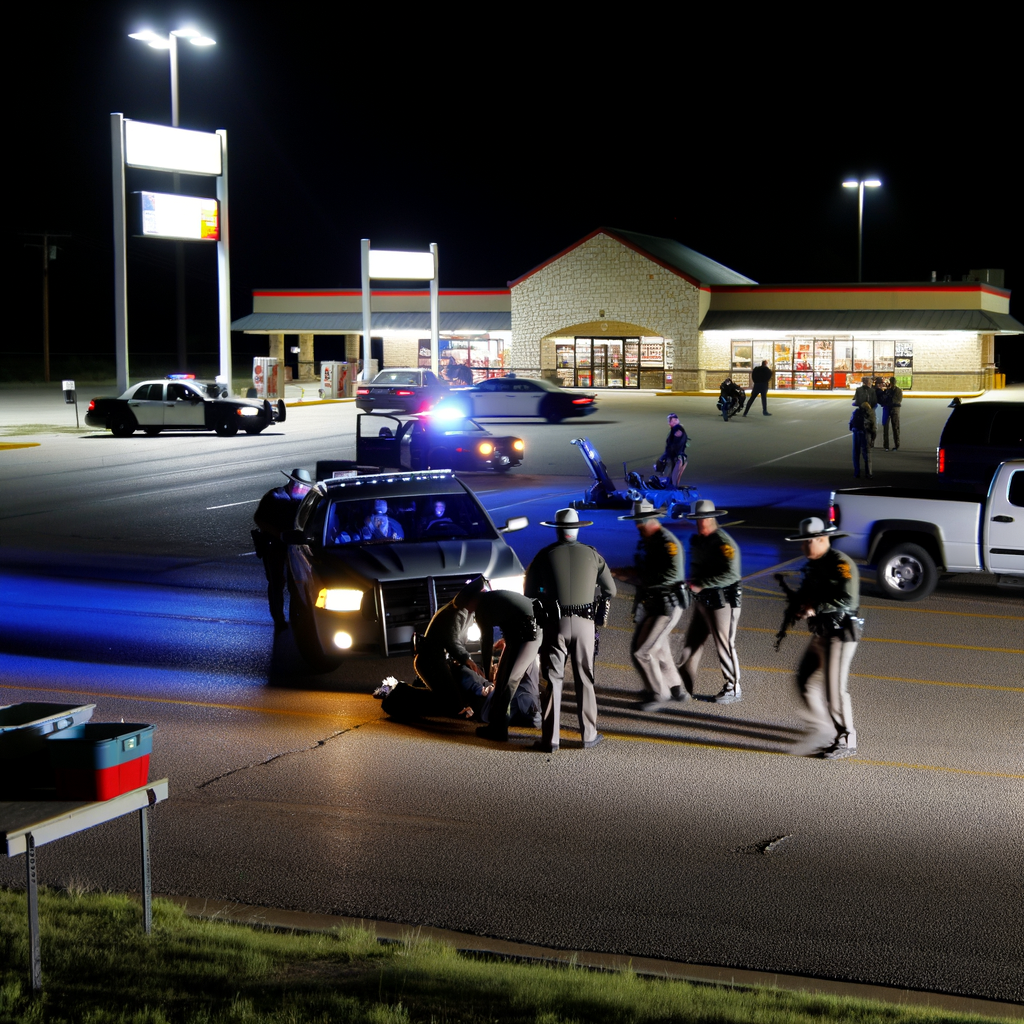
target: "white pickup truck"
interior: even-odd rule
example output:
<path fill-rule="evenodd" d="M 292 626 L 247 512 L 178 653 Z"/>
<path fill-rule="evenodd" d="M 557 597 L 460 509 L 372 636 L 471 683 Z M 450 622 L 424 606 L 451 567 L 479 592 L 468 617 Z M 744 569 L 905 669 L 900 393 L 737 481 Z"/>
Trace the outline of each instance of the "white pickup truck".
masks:
<path fill-rule="evenodd" d="M 940 571 L 948 573 L 986 572 L 996 574 L 998 585 L 1024 588 L 1024 458 L 1001 463 L 996 471 L 986 495 L 882 486 L 841 489 L 831 493 L 830 521 L 849 536 L 836 539 L 835 546 L 857 560 L 876 567 L 878 584 L 885 595 L 898 600 L 915 600 L 927 596 L 935 588 Z"/>

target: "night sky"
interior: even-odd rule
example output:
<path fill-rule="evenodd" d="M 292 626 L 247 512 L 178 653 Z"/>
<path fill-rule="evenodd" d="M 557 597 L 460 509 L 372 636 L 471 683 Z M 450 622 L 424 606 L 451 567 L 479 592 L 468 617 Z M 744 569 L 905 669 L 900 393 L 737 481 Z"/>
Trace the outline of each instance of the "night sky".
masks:
<path fill-rule="evenodd" d="M 359 238 L 370 237 L 377 248 L 440 248 L 442 287 L 499 287 L 602 224 L 674 238 L 761 282 L 834 282 L 856 280 L 856 193 L 839 185 L 849 175 L 879 176 L 885 184 L 866 199 L 864 279 L 882 281 L 928 281 L 933 270 L 958 282 L 971 268 L 1004 268 L 1016 318 L 1024 320 L 1018 79 L 998 50 L 995 25 L 927 27 L 867 9 L 836 10 L 831 28 L 773 17 L 745 24 L 738 8 L 723 22 L 682 13 L 599 14 L 596 7 L 443 8 L 384 5 L 323 15 L 309 6 L 214 3 L 189 6 L 83 4 L 58 16 L 41 4 L 25 15 L 13 64 L 17 150 L 15 215 L 5 237 L 17 275 L 15 323 L 0 352 L 41 352 L 40 250 L 25 248 L 24 232 L 70 231 L 51 273 L 52 344 L 55 352 L 110 353 L 113 327 L 109 112 L 169 124 L 168 55 L 126 37 L 143 26 L 162 32 L 191 23 L 219 41 L 206 50 L 180 43 L 181 125 L 229 132 L 233 319 L 251 312 L 252 288 L 359 286 Z M 130 242 L 130 344 L 134 350 L 174 351 L 173 245 L 150 240 Z M 216 349 L 215 253 L 197 244 L 188 247 L 189 349 Z M 129 171 L 129 188 L 169 189 L 169 176 Z M 1011 338 L 999 345 L 1005 367 L 1024 343 Z M 193 194 L 212 194 L 212 179 L 184 179 Z"/>

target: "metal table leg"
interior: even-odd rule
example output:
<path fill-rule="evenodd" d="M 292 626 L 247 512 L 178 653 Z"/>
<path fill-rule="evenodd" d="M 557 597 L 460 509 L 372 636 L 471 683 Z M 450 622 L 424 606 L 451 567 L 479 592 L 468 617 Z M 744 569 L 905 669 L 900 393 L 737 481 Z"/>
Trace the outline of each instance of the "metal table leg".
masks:
<path fill-rule="evenodd" d="M 144 929 L 146 934 L 150 934 L 152 929 L 152 911 L 151 878 L 149 850 L 147 807 L 139 810 L 143 883 L 143 897 Z"/>
<path fill-rule="evenodd" d="M 42 988 L 40 930 L 39 929 L 37 879 L 35 852 L 35 842 L 32 833 L 28 832 L 26 836 L 26 860 L 30 945 L 31 979 L 33 992 L 41 992 Z"/>

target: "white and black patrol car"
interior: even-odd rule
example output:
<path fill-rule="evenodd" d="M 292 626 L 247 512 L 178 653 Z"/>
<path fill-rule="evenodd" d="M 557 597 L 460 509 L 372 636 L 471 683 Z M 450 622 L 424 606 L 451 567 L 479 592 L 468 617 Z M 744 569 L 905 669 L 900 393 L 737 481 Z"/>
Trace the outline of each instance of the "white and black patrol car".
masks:
<path fill-rule="evenodd" d="M 120 397 L 99 397 L 90 401 L 85 417 L 86 426 L 109 429 L 116 437 L 128 437 L 140 428 L 148 435 L 154 435 L 166 430 L 202 431 L 211 430 L 222 436 L 231 436 L 242 430 L 249 434 L 258 434 L 272 424 L 286 420 L 286 407 L 281 399 L 274 406 L 270 402 L 231 397 L 227 388 L 222 383 L 195 380 L 194 375 L 176 374 L 161 380 L 149 380 L 132 385 Z"/>
<path fill-rule="evenodd" d="M 528 526 L 527 517 L 516 517 L 497 528 L 473 492 L 449 470 L 358 475 L 353 469 L 339 478 L 319 480 L 300 505 L 288 544 L 289 617 L 298 649 L 306 661 L 318 669 L 334 667 L 344 657 L 355 653 L 412 654 L 414 632 L 423 632 L 438 607 L 451 599 L 473 578 L 483 573 L 493 589 L 523 590 L 524 568 L 502 535 Z"/>

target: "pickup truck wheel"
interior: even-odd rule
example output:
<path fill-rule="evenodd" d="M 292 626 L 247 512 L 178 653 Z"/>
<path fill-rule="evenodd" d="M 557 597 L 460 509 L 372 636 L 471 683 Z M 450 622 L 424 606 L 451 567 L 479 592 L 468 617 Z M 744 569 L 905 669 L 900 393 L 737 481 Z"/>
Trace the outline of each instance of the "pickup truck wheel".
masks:
<path fill-rule="evenodd" d="M 909 601 L 923 599 L 935 589 L 938 575 L 934 561 L 925 549 L 918 545 L 908 542 L 900 542 L 885 550 L 877 561 L 877 579 L 884 595 L 895 600 Z"/>

